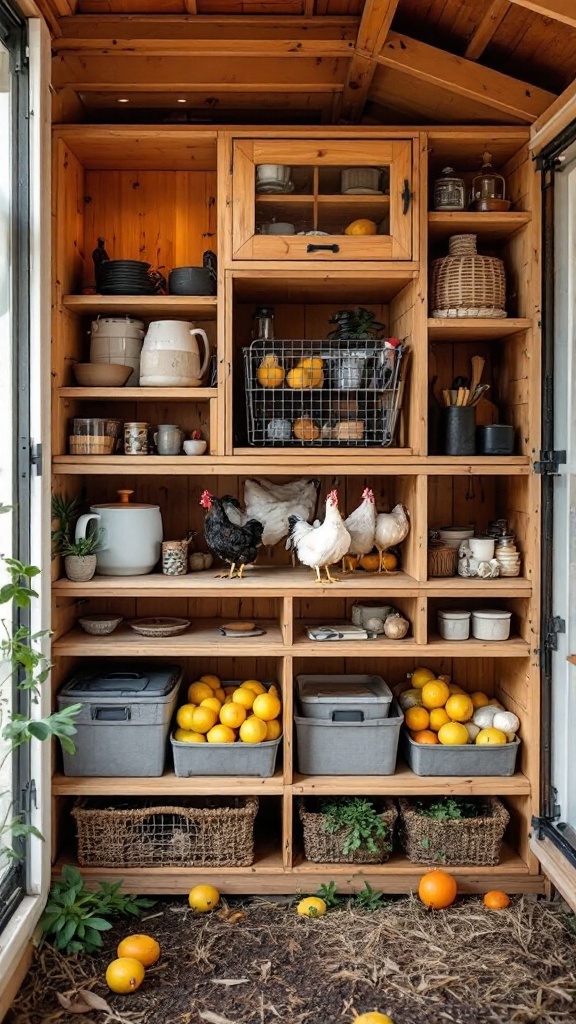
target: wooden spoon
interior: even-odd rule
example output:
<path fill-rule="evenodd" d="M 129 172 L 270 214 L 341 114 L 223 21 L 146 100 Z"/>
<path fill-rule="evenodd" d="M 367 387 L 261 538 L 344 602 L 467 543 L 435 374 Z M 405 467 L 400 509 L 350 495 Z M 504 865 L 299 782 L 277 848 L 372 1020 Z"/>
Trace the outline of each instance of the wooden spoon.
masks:
<path fill-rule="evenodd" d="M 480 382 L 485 364 L 485 359 L 478 355 L 472 357 L 471 362 L 472 372 L 470 384 L 470 393 L 473 397 Z"/>

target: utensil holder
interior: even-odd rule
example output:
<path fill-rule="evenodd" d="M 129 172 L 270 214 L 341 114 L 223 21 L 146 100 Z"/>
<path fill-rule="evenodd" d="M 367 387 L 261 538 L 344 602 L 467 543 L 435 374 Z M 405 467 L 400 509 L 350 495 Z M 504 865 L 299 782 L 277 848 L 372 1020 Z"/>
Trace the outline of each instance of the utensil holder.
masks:
<path fill-rule="evenodd" d="M 440 435 L 440 441 L 441 453 L 447 455 L 460 456 L 475 455 L 476 410 L 473 406 L 451 406 L 441 410 Z"/>

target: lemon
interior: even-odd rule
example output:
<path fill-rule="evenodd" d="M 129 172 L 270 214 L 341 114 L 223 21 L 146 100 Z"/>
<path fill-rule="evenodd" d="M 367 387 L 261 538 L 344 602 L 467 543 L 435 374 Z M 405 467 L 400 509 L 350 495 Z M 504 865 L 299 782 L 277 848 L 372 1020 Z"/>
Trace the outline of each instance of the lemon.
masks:
<path fill-rule="evenodd" d="M 214 696 L 205 699 L 201 702 L 200 707 L 206 707 L 210 708 L 216 712 L 218 715 L 223 704 Z"/>
<path fill-rule="evenodd" d="M 190 730 L 185 730 L 180 728 L 175 730 L 174 735 L 174 739 L 180 742 L 205 742 L 206 740 L 203 734 Z"/>
<path fill-rule="evenodd" d="M 197 912 L 201 913 L 205 913 L 215 909 L 220 900 L 220 892 L 214 886 L 207 884 L 199 884 L 192 889 L 189 894 L 188 901 L 191 908 Z"/>
<path fill-rule="evenodd" d="M 266 739 L 267 729 L 266 723 L 256 716 L 251 715 L 241 724 L 239 734 L 241 742 L 250 743 L 257 743 L 262 742 Z"/>
<path fill-rule="evenodd" d="M 282 732 L 282 726 L 279 720 L 275 719 L 266 723 L 266 741 L 276 740 L 281 736 Z"/>
<path fill-rule="evenodd" d="M 452 683 L 448 683 L 448 687 L 449 689 L 450 695 L 461 694 L 465 692 L 461 687 L 456 684 Z"/>
<path fill-rule="evenodd" d="M 422 702 L 424 707 L 430 710 L 444 706 L 450 694 L 448 686 L 445 682 L 437 679 L 433 679 L 423 684 L 422 691 Z"/>
<path fill-rule="evenodd" d="M 196 681 L 190 685 L 188 691 L 188 702 L 199 705 L 203 699 L 213 697 L 213 689 L 205 682 Z"/>
<path fill-rule="evenodd" d="M 208 743 L 234 743 L 236 739 L 236 735 L 233 729 L 223 724 L 217 724 L 208 731 L 206 738 Z"/>
<path fill-rule="evenodd" d="M 160 958 L 161 950 L 159 943 L 153 937 L 143 934 L 133 934 L 124 938 L 119 944 L 117 948 L 117 958 L 129 957 L 139 960 L 145 969 L 152 966 Z"/>
<path fill-rule="evenodd" d="M 218 720 L 218 713 L 211 708 L 200 706 L 194 710 L 192 717 L 192 727 L 195 732 L 206 733 L 215 725 Z"/>
<path fill-rule="evenodd" d="M 313 917 L 322 916 L 326 913 L 327 907 L 325 902 L 320 897 L 307 897 L 300 901 L 297 906 L 297 913 L 302 916 Z"/>
<path fill-rule="evenodd" d="M 375 235 L 377 232 L 377 224 L 372 220 L 365 218 L 362 218 L 352 221 L 344 230 L 345 235 Z"/>
<path fill-rule="evenodd" d="M 353 1024 L 393 1024 L 392 1020 L 388 1015 L 377 1012 L 369 1012 L 355 1018 Z"/>
<path fill-rule="evenodd" d="M 435 708 L 430 711 L 429 716 L 429 728 L 433 731 L 437 733 L 441 727 L 449 722 L 450 718 L 445 708 Z"/>
<path fill-rule="evenodd" d="M 267 693 L 256 695 L 252 707 L 252 713 L 265 722 L 271 721 L 279 716 L 281 709 L 281 703 L 278 697 Z"/>
<path fill-rule="evenodd" d="M 450 696 L 446 702 L 445 709 L 448 715 L 453 721 L 462 722 L 468 722 L 472 717 L 474 712 L 474 708 L 471 698 L 466 694 L 455 694 Z"/>
<path fill-rule="evenodd" d="M 224 704 L 226 697 L 226 693 L 224 688 L 220 687 L 214 691 L 214 697 L 218 699 L 221 704 Z"/>
<path fill-rule="evenodd" d="M 242 683 L 241 686 L 252 691 L 255 695 L 267 693 L 266 688 L 263 684 L 256 680 L 247 680 Z"/>
<path fill-rule="evenodd" d="M 478 734 L 475 741 L 476 745 L 496 745 L 505 744 L 507 741 L 506 735 L 502 730 L 490 727 L 481 730 Z"/>
<path fill-rule="evenodd" d="M 221 682 L 218 676 L 213 674 L 204 674 L 199 677 L 200 681 L 208 684 L 211 688 L 214 691 L 221 686 Z"/>
<path fill-rule="evenodd" d="M 232 729 L 239 729 L 247 717 L 246 709 L 240 705 L 233 702 L 230 697 L 230 702 L 222 707 L 219 714 L 220 723 Z"/>
<path fill-rule="evenodd" d="M 413 688 L 421 689 L 427 681 L 434 679 L 435 677 L 434 673 L 429 669 L 420 667 L 421 668 L 416 668 L 412 674 L 410 681 Z"/>
<path fill-rule="evenodd" d="M 439 743 L 446 745 L 464 745 L 469 743 L 469 735 L 465 726 L 458 722 L 450 722 L 440 727 L 438 734 Z"/>
<path fill-rule="evenodd" d="M 184 730 L 190 730 L 191 728 L 192 714 L 197 705 L 188 703 L 181 706 L 177 711 L 176 720 L 179 727 Z"/>
<path fill-rule="evenodd" d="M 490 698 L 484 692 L 480 691 L 476 691 L 470 694 L 470 696 L 474 709 L 486 706 L 490 704 Z"/>
<path fill-rule="evenodd" d="M 424 707 L 414 706 L 407 709 L 405 713 L 405 723 L 408 729 L 417 732 L 428 729 L 430 721 L 430 716 L 428 711 Z"/>
<path fill-rule="evenodd" d="M 112 961 L 108 966 L 106 970 L 106 982 L 111 990 L 116 993 L 125 994 L 131 993 L 137 990 L 141 985 L 145 975 L 145 968 L 141 962 L 133 957 L 121 957 Z"/>
<path fill-rule="evenodd" d="M 256 698 L 256 696 L 253 691 L 239 686 L 232 695 L 232 702 L 238 704 L 246 710 L 250 710 L 251 709 Z"/>

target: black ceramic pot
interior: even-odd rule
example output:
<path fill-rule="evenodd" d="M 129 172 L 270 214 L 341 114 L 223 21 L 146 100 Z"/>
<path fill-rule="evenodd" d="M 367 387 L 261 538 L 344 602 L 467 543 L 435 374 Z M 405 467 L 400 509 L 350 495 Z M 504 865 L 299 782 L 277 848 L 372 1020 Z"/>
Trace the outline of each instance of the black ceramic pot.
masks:
<path fill-rule="evenodd" d="M 458 456 L 474 455 L 476 451 L 475 435 L 476 427 L 476 408 L 471 406 L 450 406 L 441 410 L 440 435 L 440 446 L 442 454 Z"/>
<path fill-rule="evenodd" d="M 514 451 L 514 427 L 510 425 L 498 424 L 479 426 L 476 429 L 476 439 L 479 454 L 506 455 L 512 455 Z"/>

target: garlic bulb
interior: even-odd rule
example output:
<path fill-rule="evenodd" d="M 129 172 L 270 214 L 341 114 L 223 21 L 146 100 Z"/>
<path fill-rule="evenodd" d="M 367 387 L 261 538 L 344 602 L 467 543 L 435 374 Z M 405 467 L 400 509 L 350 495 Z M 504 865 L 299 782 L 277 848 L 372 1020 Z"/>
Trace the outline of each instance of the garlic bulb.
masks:
<path fill-rule="evenodd" d="M 369 617 L 365 623 L 365 627 L 367 631 L 375 633 L 380 634 L 384 632 L 384 622 L 381 618 L 377 617 Z"/>
<path fill-rule="evenodd" d="M 422 706 L 421 690 L 416 688 L 412 688 L 403 692 L 398 698 L 402 711 L 405 711 L 409 708 L 415 706 Z"/>
<path fill-rule="evenodd" d="M 471 743 L 474 743 L 476 738 L 480 731 L 480 727 L 472 722 L 463 723 L 468 733 Z"/>
<path fill-rule="evenodd" d="M 410 623 L 398 613 L 392 615 L 388 616 L 384 624 L 384 633 L 387 638 L 394 639 L 401 639 L 406 636 Z"/>
<path fill-rule="evenodd" d="M 474 713 L 472 720 L 474 724 L 478 725 L 481 730 L 492 727 L 494 718 L 500 709 L 492 705 L 487 705 L 477 709 Z"/>
<path fill-rule="evenodd" d="M 516 733 L 512 732 L 506 732 L 506 735 L 507 743 L 513 743 L 516 737 Z"/>
<path fill-rule="evenodd" d="M 500 711 L 495 714 L 493 721 L 493 727 L 501 730 L 506 733 L 516 733 L 520 726 L 519 718 L 514 713 L 507 711 Z"/>
<path fill-rule="evenodd" d="M 213 562 L 213 558 L 212 554 L 208 552 L 203 554 L 203 569 L 207 570 L 212 567 Z"/>

